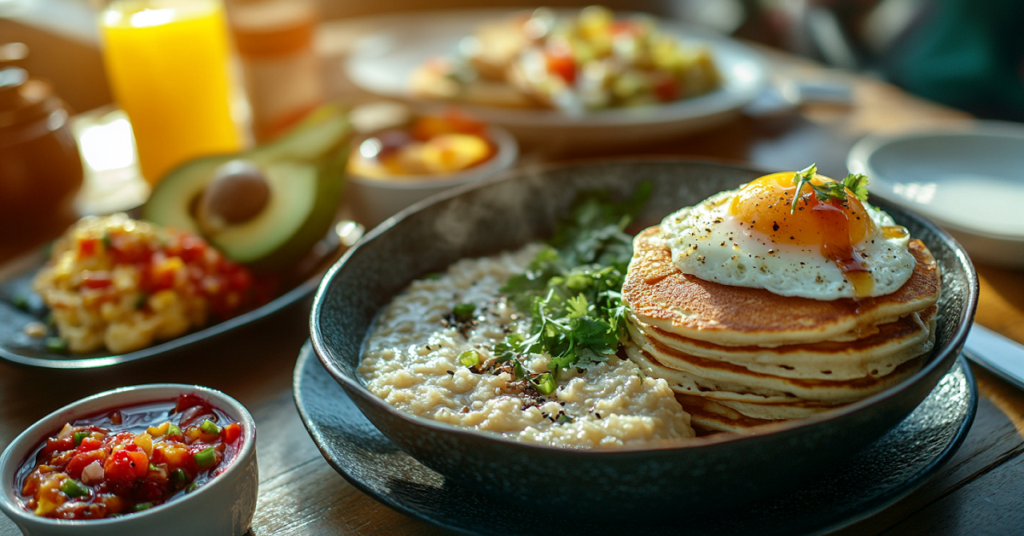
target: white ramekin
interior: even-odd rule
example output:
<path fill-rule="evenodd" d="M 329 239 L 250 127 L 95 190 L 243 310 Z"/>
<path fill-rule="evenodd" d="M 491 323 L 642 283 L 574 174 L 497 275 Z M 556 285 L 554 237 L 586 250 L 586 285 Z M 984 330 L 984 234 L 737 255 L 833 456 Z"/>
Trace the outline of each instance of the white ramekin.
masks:
<path fill-rule="evenodd" d="M 255 444 L 256 432 L 254 420 L 244 406 L 222 392 L 202 386 L 179 384 L 152 384 L 122 388 L 101 393 L 70 404 L 46 416 L 21 433 L 6 449 L 0 457 L 0 510 L 15 522 L 26 536 L 106 536 L 118 534 L 144 534 L 150 536 L 211 535 L 240 536 L 249 529 L 256 506 L 258 487 L 258 474 Z M 15 477 L 19 468 L 41 443 L 59 431 L 65 423 L 107 411 L 149 402 L 175 399 L 179 394 L 197 394 L 239 422 L 242 428 L 242 447 L 226 470 L 192 493 L 145 511 L 112 519 L 92 520 L 60 520 L 38 517 L 27 511 L 18 503 L 19 490 L 15 489 Z"/>
<path fill-rule="evenodd" d="M 356 220 L 365 225 L 368 229 L 374 227 L 399 211 L 430 196 L 458 185 L 488 177 L 513 167 L 518 157 L 518 144 L 515 138 L 505 130 L 499 127 L 489 126 L 486 135 L 496 146 L 496 153 L 487 161 L 463 171 L 442 176 L 426 176 L 403 178 L 378 179 L 349 174 L 347 178 L 346 193 L 348 203 L 352 208 Z"/>

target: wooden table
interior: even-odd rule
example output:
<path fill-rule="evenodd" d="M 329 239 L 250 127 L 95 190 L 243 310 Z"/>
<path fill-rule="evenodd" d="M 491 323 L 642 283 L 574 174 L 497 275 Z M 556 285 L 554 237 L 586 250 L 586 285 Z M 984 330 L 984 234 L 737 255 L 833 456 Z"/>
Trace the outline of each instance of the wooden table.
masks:
<path fill-rule="evenodd" d="M 153 359 L 108 370 L 60 372 L 23 368 L 0 362 L 0 449 L 37 419 L 63 405 L 96 392 L 127 385 L 157 382 L 197 383 L 221 389 L 249 407 L 259 426 L 260 495 L 252 532 L 257 535 L 370 534 L 433 534 L 441 531 L 386 508 L 351 486 L 328 466 L 307 435 L 294 406 L 291 389 L 293 366 L 300 346 L 307 336 L 307 303 L 275 318 L 249 327 L 231 339 L 180 360 Z M 845 155 L 855 140 L 869 132 L 895 132 L 970 121 L 966 115 L 916 99 L 891 86 L 869 79 L 831 71 L 772 52 L 768 57 L 776 76 L 843 79 L 854 87 L 854 106 L 805 106 L 799 113 L 772 119 L 742 119 L 714 131 L 643 150 L 646 154 L 697 155 L 779 169 L 798 169 L 815 160 L 823 172 L 832 176 L 845 175 Z M 920 489 L 887 510 L 843 532 L 847 534 L 879 533 L 902 534 L 1011 534 L 1024 530 L 1024 394 L 975 366 L 982 397 L 974 426 L 954 459 Z M 1024 274 L 979 265 L 982 291 L 977 320 L 982 324 L 1024 343 Z M 0 516 L 0 535 L 16 535 L 16 527 Z"/>

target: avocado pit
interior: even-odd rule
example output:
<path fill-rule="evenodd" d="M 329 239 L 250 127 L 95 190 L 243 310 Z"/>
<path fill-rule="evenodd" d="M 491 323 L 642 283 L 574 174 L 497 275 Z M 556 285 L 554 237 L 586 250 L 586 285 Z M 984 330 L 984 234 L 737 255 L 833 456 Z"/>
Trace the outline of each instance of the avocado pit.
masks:
<path fill-rule="evenodd" d="M 236 159 L 225 163 L 216 169 L 212 179 L 199 198 L 196 216 L 200 226 L 205 234 L 216 234 L 227 227 L 247 222 L 259 215 L 269 203 L 271 193 L 268 180 L 261 167 L 252 161 Z"/>

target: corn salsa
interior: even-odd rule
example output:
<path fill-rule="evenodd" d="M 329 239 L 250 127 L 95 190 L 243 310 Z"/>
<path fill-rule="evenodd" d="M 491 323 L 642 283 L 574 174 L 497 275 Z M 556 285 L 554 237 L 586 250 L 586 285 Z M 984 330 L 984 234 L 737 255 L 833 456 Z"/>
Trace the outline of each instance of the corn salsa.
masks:
<path fill-rule="evenodd" d="M 209 319 L 222 320 L 236 315 L 253 304 L 253 277 L 248 269 L 228 259 L 197 236 L 132 219 L 123 213 L 102 217 L 86 217 L 71 227 L 54 245 L 50 261 L 40 271 L 32 285 L 50 309 L 61 340 L 72 353 L 84 353 L 104 347 L 115 353 L 129 352 L 150 346 L 156 341 L 176 337 L 193 328 L 205 325 Z"/>
<path fill-rule="evenodd" d="M 183 394 L 178 399 L 123 408 L 67 424 L 54 436 L 47 439 L 23 465 L 17 474 L 16 489 L 21 488 L 20 502 L 24 508 L 38 516 L 59 519 L 102 519 L 144 511 L 194 491 L 227 469 L 245 441 L 240 424 L 198 395 Z"/>

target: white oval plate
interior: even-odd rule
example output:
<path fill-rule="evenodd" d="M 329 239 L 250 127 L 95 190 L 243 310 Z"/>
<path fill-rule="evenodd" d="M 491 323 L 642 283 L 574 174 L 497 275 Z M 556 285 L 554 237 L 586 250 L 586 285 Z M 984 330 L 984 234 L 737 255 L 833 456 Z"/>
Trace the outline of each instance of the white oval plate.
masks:
<path fill-rule="evenodd" d="M 741 107 L 753 99 L 764 84 L 765 68 L 759 55 L 752 49 L 734 40 L 709 30 L 670 20 L 657 20 L 659 30 L 678 36 L 684 43 L 699 44 L 709 47 L 724 80 L 722 88 L 708 94 L 661 105 L 603 110 L 573 116 L 557 110 L 539 109 L 518 109 L 460 104 L 478 119 L 507 128 L 523 141 L 562 148 L 595 147 L 649 142 L 693 132 L 721 124 L 736 115 Z M 409 92 L 409 77 L 416 67 L 431 58 L 451 54 L 462 37 L 470 35 L 480 23 L 505 17 L 524 10 L 483 9 L 400 14 L 362 19 L 359 26 L 374 28 L 372 32 L 356 42 L 348 57 L 345 68 L 348 79 L 362 90 L 422 105 L 447 106 L 451 103 L 419 100 Z"/>
<path fill-rule="evenodd" d="M 847 164 L 851 172 L 867 174 L 870 178 L 869 189 L 872 194 L 903 205 L 934 220 L 956 237 L 975 260 L 990 264 L 1024 269 L 1024 125 L 989 121 L 979 121 L 961 130 L 923 132 L 891 137 L 869 136 L 859 141 L 848 155 Z"/>

